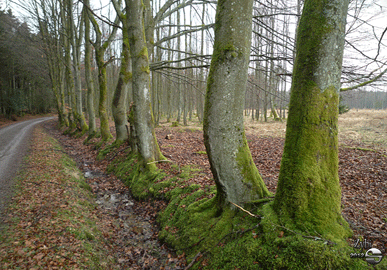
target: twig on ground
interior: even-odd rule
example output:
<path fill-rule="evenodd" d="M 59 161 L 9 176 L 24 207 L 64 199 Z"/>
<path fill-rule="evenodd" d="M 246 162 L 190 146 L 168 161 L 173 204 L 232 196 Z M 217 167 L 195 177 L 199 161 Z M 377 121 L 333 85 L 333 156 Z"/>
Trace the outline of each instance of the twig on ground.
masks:
<path fill-rule="evenodd" d="M 191 262 L 184 268 L 184 270 L 188 270 L 189 269 L 193 266 L 196 261 L 198 257 L 202 255 L 203 254 L 199 251 L 195 256 Z"/>
<path fill-rule="evenodd" d="M 262 217 L 254 214 L 253 214 L 247 210 L 246 210 L 240 206 L 232 202 L 229 202 L 244 212 L 248 214 L 253 217 L 260 218 Z"/>
<path fill-rule="evenodd" d="M 145 263 L 145 256 L 147 255 L 147 251 L 146 249 L 142 258 L 143 264 L 142 265 L 142 269 L 144 269 Z"/>
<path fill-rule="evenodd" d="M 386 155 L 380 151 L 374 149 L 366 148 L 358 147 L 354 147 L 345 145 L 341 146 L 344 148 L 357 150 L 364 151 L 368 151 L 377 153 L 384 157 L 387 157 L 387 155 Z"/>
<path fill-rule="evenodd" d="M 158 160 L 160 161 L 155 161 L 147 163 L 148 165 L 151 164 L 163 162 L 171 162 L 172 164 L 172 161 L 168 160 Z"/>

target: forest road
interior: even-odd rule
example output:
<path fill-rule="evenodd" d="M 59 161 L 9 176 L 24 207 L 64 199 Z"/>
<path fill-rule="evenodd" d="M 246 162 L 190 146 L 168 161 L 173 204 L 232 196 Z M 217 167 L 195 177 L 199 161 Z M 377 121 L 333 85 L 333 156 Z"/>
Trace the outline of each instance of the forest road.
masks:
<path fill-rule="evenodd" d="M 44 118 L 39 118 L 21 122 L 1 128 L 0 129 L 0 225 L 2 218 L 2 213 L 9 199 L 12 194 L 13 180 L 29 147 L 29 144 L 33 129 L 38 124 L 56 117 L 42 117 Z"/>

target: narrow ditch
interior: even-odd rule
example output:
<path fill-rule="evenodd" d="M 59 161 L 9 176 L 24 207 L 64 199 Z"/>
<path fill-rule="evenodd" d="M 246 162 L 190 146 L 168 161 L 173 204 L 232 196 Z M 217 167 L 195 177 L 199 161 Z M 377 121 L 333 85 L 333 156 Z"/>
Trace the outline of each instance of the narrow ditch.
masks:
<path fill-rule="evenodd" d="M 184 269 L 186 264 L 183 256 L 178 257 L 170 250 L 158 241 L 158 228 L 155 219 L 157 212 L 162 208 L 162 203 L 156 201 L 140 202 L 135 200 L 131 195 L 127 187 L 118 179 L 111 175 L 107 175 L 98 168 L 94 159 L 85 151 L 86 147 L 81 146 L 78 139 L 73 139 L 60 133 L 55 127 L 56 122 L 51 121 L 44 125 L 51 135 L 59 141 L 67 154 L 76 161 L 78 168 L 82 171 L 86 181 L 90 186 L 95 196 L 95 201 L 100 217 L 108 219 L 115 233 L 114 239 L 115 255 L 119 268 L 124 269 L 156 269 L 173 270 Z"/>

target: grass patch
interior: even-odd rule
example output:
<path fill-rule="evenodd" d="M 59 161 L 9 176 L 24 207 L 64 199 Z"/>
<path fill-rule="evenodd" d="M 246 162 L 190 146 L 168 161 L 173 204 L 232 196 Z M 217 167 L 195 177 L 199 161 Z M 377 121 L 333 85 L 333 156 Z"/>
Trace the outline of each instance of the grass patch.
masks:
<path fill-rule="evenodd" d="M 56 141 L 39 128 L 35 130 L 31 153 L 26 160 L 26 168 L 18 175 L 16 191 L 11 203 L 6 211 L 5 224 L 1 230 L 0 239 L 0 265 L 5 269 L 51 269 L 52 267 L 70 269 L 114 269 L 115 260 L 110 251 L 110 244 L 106 242 L 105 236 L 113 233 L 99 221 L 95 214 L 96 205 L 94 201 L 94 195 L 90 192 L 91 188 L 85 181 L 81 173 L 76 167 L 75 162 L 66 155 Z"/>

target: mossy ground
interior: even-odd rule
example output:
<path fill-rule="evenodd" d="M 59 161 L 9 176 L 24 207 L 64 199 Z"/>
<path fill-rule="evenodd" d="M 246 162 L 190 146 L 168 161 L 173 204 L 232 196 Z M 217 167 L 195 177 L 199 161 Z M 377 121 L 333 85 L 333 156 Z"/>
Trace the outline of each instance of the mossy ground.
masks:
<path fill-rule="evenodd" d="M 198 189 L 194 191 L 187 189 L 176 192 L 165 211 L 159 215 L 158 221 L 162 227 L 159 236 L 161 240 L 176 248 L 178 253 L 185 253 L 189 261 L 199 252 L 203 255 L 194 265 L 193 269 L 367 269 L 367 263 L 359 259 L 350 259 L 350 253 L 355 251 L 344 243 L 333 245 L 326 241 L 305 238 L 305 232 L 298 232 L 287 230 L 279 225 L 269 205 L 250 210 L 258 216 L 251 216 L 242 211 L 228 209 L 219 214 L 216 207 L 214 198 L 197 200 L 204 195 L 205 191 Z M 382 264 L 378 269 L 383 269 Z"/>
<path fill-rule="evenodd" d="M 119 148 L 124 142 L 120 140 L 116 140 L 112 143 L 107 145 L 106 147 L 102 148 L 102 144 L 98 145 L 100 146 L 96 145 L 97 148 L 100 148 L 96 159 L 98 160 L 102 160 L 103 159 L 109 154 Z"/>
<path fill-rule="evenodd" d="M 247 206 L 252 216 L 238 209 L 226 209 L 220 213 L 216 204 L 215 196 L 216 191 L 214 186 L 204 188 L 197 185 L 186 186 L 184 182 L 198 172 L 197 168 L 188 166 L 180 168 L 173 167 L 180 172 L 177 176 L 169 177 L 163 172 L 159 170 L 152 171 L 142 170 L 138 164 L 136 155 L 129 155 L 123 160 L 116 160 L 109 168 L 130 187 L 135 197 L 140 198 L 154 197 L 160 199 L 168 200 L 168 207 L 157 216 L 160 227 L 159 239 L 174 248 L 178 254 L 185 254 L 188 261 L 196 260 L 191 269 L 373 269 L 363 259 L 350 259 L 350 253 L 359 251 L 352 248 L 344 241 L 336 243 L 312 236 L 306 232 L 287 229 L 280 224 L 274 211 L 270 200 Z M 387 264 L 383 260 L 375 269 L 385 269 Z"/>

